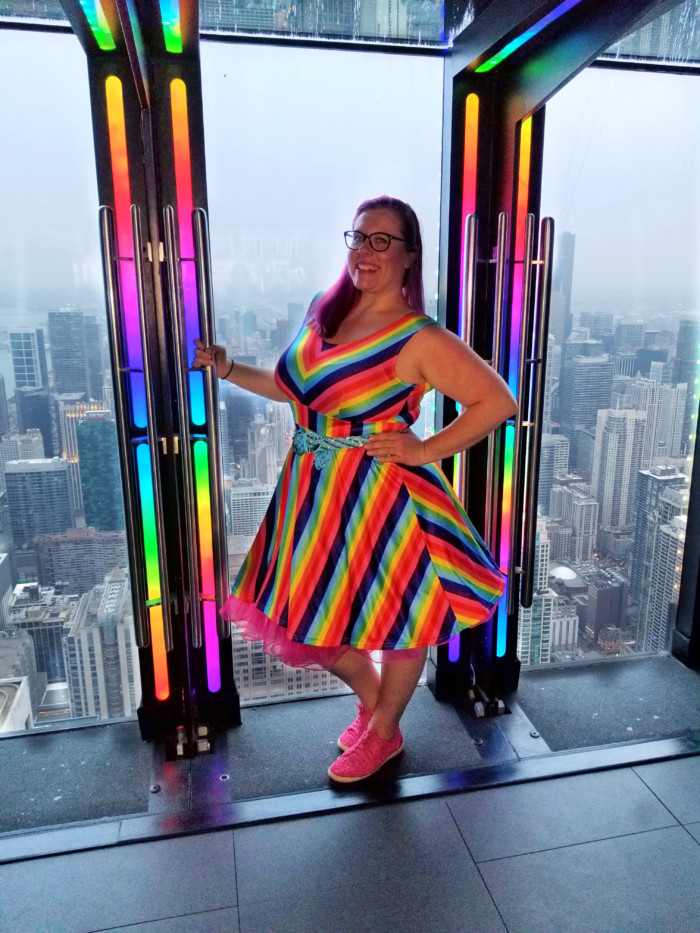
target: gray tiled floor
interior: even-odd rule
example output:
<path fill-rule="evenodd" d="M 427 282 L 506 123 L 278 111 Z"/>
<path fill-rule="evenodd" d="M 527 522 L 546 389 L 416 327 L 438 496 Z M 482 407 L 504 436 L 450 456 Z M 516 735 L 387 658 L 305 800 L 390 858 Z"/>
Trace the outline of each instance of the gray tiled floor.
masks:
<path fill-rule="evenodd" d="M 700 933 L 700 757 L 410 802 L 34 861 L 20 862 L 0 867 L 0 928 L 5 933 L 73 933 L 117 929 L 131 933 L 419 933 L 553 933 Z"/>

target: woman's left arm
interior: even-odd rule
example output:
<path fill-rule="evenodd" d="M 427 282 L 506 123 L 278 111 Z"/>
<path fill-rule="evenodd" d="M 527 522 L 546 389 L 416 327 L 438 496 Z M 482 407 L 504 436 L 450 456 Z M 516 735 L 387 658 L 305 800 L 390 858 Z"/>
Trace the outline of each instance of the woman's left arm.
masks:
<path fill-rule="evenodd" d="M 499 425 L 517 411 L 516 402 L 505 381 L 460 338 L 440 326 L 432 326 L 423 328 L 406 346 L 403 364 L 421 378 L 412 381 L 426 382 L 438 391 L 460 403 L 464 409 L 454 421 L 431 437 L 421 441 L 413 432 L 383 433 L 372 437 L 366 446 L 367 454 L 376 456 L 380 462 L 393 462 L 416 466 L 444 459 L 470 447 L 486 437 Z"/>

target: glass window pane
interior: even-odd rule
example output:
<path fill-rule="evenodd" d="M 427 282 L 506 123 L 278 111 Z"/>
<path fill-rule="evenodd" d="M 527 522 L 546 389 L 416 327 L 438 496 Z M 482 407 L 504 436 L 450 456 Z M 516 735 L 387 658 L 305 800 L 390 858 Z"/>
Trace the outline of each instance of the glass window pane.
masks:
<path fill-rule="evenodd" d="M 668 651 L 679 589 L 698 402 L 698 360 L 700 345 L 700 286 L 696 262 L 700 247 L 700 168 L 698 164 L 700 84 L 694 77 L 592 69 L 577 77 L 547 105 L 541 213 L 554 217 L 557 227 L 538 506 L 536 596 L 531 610 L 521 610 L 520 658 L 525 665 Z"/>
<path fill-rule="evenodd" d="M 611 46 L 601 58 L 622 61 L 642 61 L 661 62 L 665 64 L 700 66 L 700 0 L 683 0 L 661 16 L 654 16 L 633 32 Z"/>
<path fill-rule="evenodd" d="M 342 51 L 271 48 L 208 42 L 202 45 L 202 70 L 217 336 L 232 358 L 271 368 L 297 331 L 312 297 L 336 281 L 347 256 L 342 232 L 350 227 L 355 207 L 366 198 L 387 193 L 411 202 L 422 223 L 426 259 L 424 270 L 428 313 L 436 314 L 442 101 L 442 62 L 436 59 Z M 290 444 L 293 427 L 291 409 L 220 382 L 230 570 L 233 581 L 263 517 Z M 235 674 L 243 702 L 298 693 L 300 673 L 272 662 L 239 636 L 234 635 Z M 343 688 L 339 681 L 325 673 L 302 671 L 305 692 Z M 426 396 L 416 430 L 423 435 L 434 430 L 433 400 Z"/>
<path fill-rule="evenodd" d="M 0 200 L 3 205 L 3 223 L 0 227 L 0 682 L 12 698 L 0 711 L 0 731 L 15 731 L 77 718 L 98 720 L 135 716 L 141 695 L 129 588 L 123 508 L 108 350 L 97 218 L 97 194 L 85 56 L 74 36 L 0 31 L 0 82 L 14 91 L 3 98 L 3 123 L 14 128 L 0 151 Z"/>

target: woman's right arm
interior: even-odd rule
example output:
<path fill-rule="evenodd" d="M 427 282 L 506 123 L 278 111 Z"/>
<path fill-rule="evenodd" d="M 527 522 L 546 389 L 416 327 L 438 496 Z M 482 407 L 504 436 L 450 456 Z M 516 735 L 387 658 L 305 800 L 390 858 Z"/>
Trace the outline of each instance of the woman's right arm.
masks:
<path fill-rule="evenodd" d="M 198 368 L 214 367 L 217 377 L 223 379 L 256 394 L 276 401 L 285 402 L 289 401 L 288 397 L 278 388 L 273 371 L 233 361 L 227 357 L 226 349 L 219 345 L 206 346 L 201 339 L 196 339 L 193 367 Z"/>

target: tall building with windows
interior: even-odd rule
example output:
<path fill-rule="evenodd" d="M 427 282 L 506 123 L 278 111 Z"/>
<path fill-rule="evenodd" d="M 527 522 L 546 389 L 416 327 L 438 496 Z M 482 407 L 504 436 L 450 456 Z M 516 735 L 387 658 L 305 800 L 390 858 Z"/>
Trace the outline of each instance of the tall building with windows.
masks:
<path fill-rule="evenodd" d="M 68 529 L 62 533 L 38 535 L 35 540 L 37 567 L 39 585 L 46 587 L 60 583 L 68 584 L 71 593 L 83 593 L 103 581 L 106 574 L 115 569 L 125 569 L 128 565 L 125 531 L 100 531 L 92 527 Z"/>
<path fill-rule="evenodd" d="M 518 629 L 518 655 L 523 665 L 529 665 L 549 662 L 551 647 L 551 627 L 555 595 L 547 586 L 549 563 L 549 540 L 544 520 L 538 519 L 536 532 L 533 595 L 532 607 L 520 609 L 520 623 Z"/>
<path fill-rule="evenodd" d="M 13 541 L 15 548 L 32 548 L 35 536 L 48 533 L 63 532 L 74 526 L 74 520 L 70 494 L 67 462 L 59 458 L 19 461 L 8 461 L 5 465 L 5 475 Z"/>
<path fill-rule="evenodd" d="M 85 411 L 83 418 L 76 423 L 76 435 L 85 521 L 86 525 L 105 531 L 116 531 L 124 528 L 124 509 L 119 464 L 116 425 L 109 411 Z"/>
<path fill-rule="evenodd" d="M 0 374 L 0 437 L 10 431 L 10 422 L 5 380 L 4 376 Z"/>
<path fill-rule="evenodd" d="M 653 546 L 657 528 L 662 524 L 667 524 L 674 517 L 683 513 L 682 502 L 679 502 L 675 512 L 665 494 L 667 490 L 672 489 L 683 494 L 686 508 L 688 499 L 687 478 L 675 466 L 663 465 L 654 465 L 646 469 L 640 470 L 637 478 L 634 511 L 635 517 L 634 542 L 630 565 L 630 594 L 633 599 L 646 601 Z"/>
<path fill-rule="evenodd" d="M 82 596 L 66 595 L 62 587 L 42 588 L 36 582 L 16 585 L 10 607 L 9 627 L 29 634 L 33 640 L 38 671 L 46 674 L 49 683 L 63 682 L 66 678 L 66 673 L 62 643 L 65 627 L 69 625 L 73 617 L 79 608 Z"/>
<path fill-rule="evenodd" d="M 571 311 L 571 304 L 575 251 L 576 234 L 564 231 L 557 236 L 552 282 L 552 293 L 561 295 L 563 304 L 563 338 L 566 339 L 571 334 L 573 322 L 573 315 Z"/>
<path fill-rule="evenodd" d="M 690 449 L 690 436 L 693 432 L 693 425 L 697 426 L 696 420 L 700 395 L 700 375 L 698 363 L 698 353 L 697 349 L 700 344 L 700 320 L 685 319 L 680 322 L 673 365 L 673 382 L 677 384 L 683 383 L 687 384 L 686 402 L 682 428 L 682 442 L 683 452 L 687 453 Z"/>
<path fill-rule="evenodd" d="M 241 481 L 232 485 L 228 493 L 228 506 L 231 519 L 231 530 L 233 535 L 254 535 L 258 530 L 267 510 L 269 502 L 275 487 L 271 485 L 262 485 L 253 481 Z"/>
<path fill-rule="evenodd" d="M 40 430 L 43 439 L 45 456 L 50 458 L 56 455 L 55 430 L 51 410 L 51 396 L 48 388 L 37 388 L 23 387 L 17 389 L 15 395 L 18 427 L 19 433 L 26 433 L 33 428 Z"/>
<path fill-rule="evenodd" d="M 4 689 L 8 681 L 24 681 L 28 694 L 28 708 L 25 713 L 24 721 L 19 723 L 15 722 L 7 731 L 18 731 L 32 728 L 47 686 L 46 673 L 38 671 L 33 640 L 30 634 L 13 629 L 8 630 L 0 629 L 0 683 Z M 3 732 L 3 719 L 8 710 L 3 707 L 0 711 L 0 732 Z"/>
<path fill-rule="evenodd" d="M 592 559 L 595 550 L 598 530 L 599 502 L 591 495 L 589 485 L 582 483 L 574 483 L 569 485 L 554 485 L 550 497 L 550 518 L 555 519 L 562 519 L 571 529 L 570 559 L 578 563 Z"/>
<path fill-rule="evenodd" d="M 664 385 L 652 379 L 638 376 L 631 385 L 633 400 L 633 407 L 638 410 L 646 411 L 647 415 L 641 469 L 648 469 L 658 457 L 677 457 L 681 455 L 682 432 L 686 401 L 687 385 L 683 383 L 676 386 Z"/>
<path fill-rule="evenodd" d="M 599 517 L 601 528 L 615 532 L 630 531 L 634 526 L 635 489 L 637 474 L 642 465 L 647 415 L 644 411 L 607 409 L 598 411 L 591 485 L 591 492 L 600 504 Z"/>
<path fill-rule="evenodd" d="M 640 613 L 637 646 L 637 651 L 654 652 L 665 651 L 669 649 L 670 634 L 673 624 L 673 613 L 678 601 L 687 524 L 687 516 L 681 515 L 672 519 L 671 523 L 660 525 L 655 531 L 650 569 L 648 596 L 640 605 Z"/>
<path fill-rule="evenodd" d="M 542 434 L 538 495 L 538 505 L 544 514 L 548 513 L 551 491 L 556 477 L 566 475 L 569 470 L 569 442 L 563 435 L 547 434 Z"/>
<path fill-rule="evenodd" d="M 584 356 L 578 355 L 563 362 L 559 394 L 559 419 L 562 433 L 570 442 L 570 463 L 575 469 L 579 464 L 579 431 L 596 428 L 598 410 L 610 408 L 613 374 L 614 368 L 609 356 Z"/>
<path fill-rule="evenodd" d="M 10 330 L 9 335 L 14 376 L 15 388 L 39 388 L 48 386 L 48 372 L 45 349 L 44 334 L 42 329 L 19 328 Z"/>
<path fill-rule="evenodd" d="M 7 434 L 0 439 L 0 490 L 5 490 L 4 467 L 9 460 L 44 459 L 44 447 L 41 432 L 37 429 L 31 429 L 25 434 Z"/>
<path fill-rule="evenodd" d="M 66 626 L 63 640 L 66 674 L 73 717 L 95 717 L 103 720 L 135 715 L 141 699 L 140 679 L 138 675 L 138 649 L 136 645 L 128 580 L 124 570 L 113 570 L 105 576 L 103 582 L 95 586 L 81 598 L 79 608 Z"/>
<path fill-rule="evenodd" d="M 99 328 L 95 317 L 78 310 L 63 309 L 48 312 L 48 326 L 54 387 L 56 393 L 84 393 L 86 398 L 98 399 L 102 398 L 102 388 L 104 379 Z"/>
<path fill-rule="evenodd" d="M 290 667 L 264 653 L 260 642 L 251 642 L 235 632 L 232 637 L 233 651 L 233 672 L 241 702 L 248 703 L 263 699 L 279 698 L 333 692 L 346 692 L 347 688 L 343 682 L 326 670 L 321 671 Z"/>

